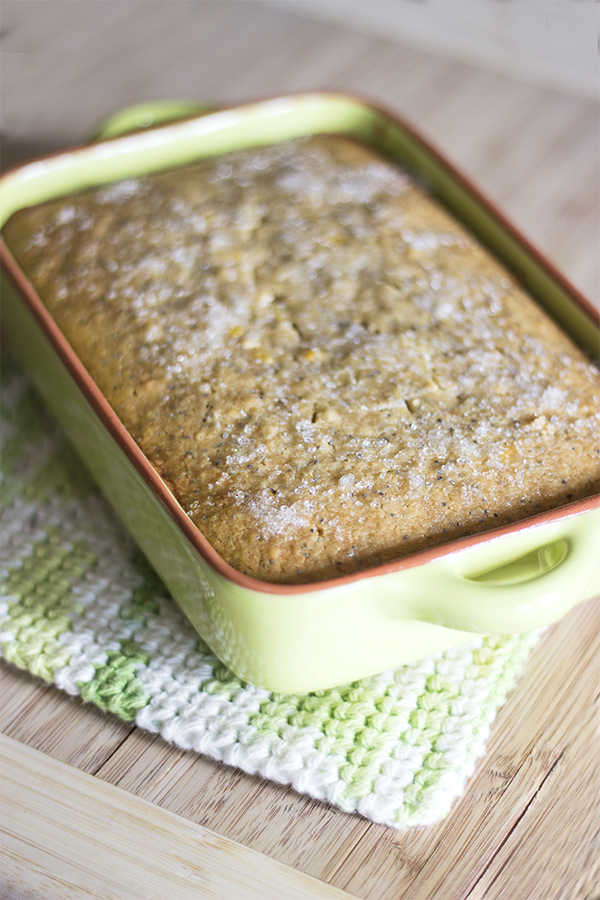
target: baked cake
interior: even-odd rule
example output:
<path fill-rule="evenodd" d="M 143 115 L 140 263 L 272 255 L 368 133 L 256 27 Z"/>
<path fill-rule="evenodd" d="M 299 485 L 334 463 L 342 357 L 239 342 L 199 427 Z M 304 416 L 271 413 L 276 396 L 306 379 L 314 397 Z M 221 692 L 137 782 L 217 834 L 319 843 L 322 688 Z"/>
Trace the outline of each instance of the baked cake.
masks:
<path fill-rule="evenodd" d="M 600 374 L 497 262 L 407 174 L 347 137 L 321 136 L 245 151 L 102 187 L 19 211 L 3 229 L 8 246 L 103 394 L 192 520 L 225 560 L 240 571 L 270 582 L 301 583 L 334 577 L 395 559 L 452 539 L 509 523 L 599 491 Z"/>

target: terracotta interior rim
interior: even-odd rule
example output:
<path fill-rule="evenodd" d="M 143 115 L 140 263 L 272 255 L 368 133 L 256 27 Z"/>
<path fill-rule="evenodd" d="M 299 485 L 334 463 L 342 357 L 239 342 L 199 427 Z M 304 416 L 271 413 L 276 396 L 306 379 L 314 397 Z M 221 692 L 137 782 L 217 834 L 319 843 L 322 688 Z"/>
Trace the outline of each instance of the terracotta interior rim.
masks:
<path fill-rule="evenodd" d="M 600 507 L 600 494 L 593 495 L 503 526 L 453 540 L 380 565 L 330 579 L 298 584 L 285 584 L 264 581 L 240 572 L 225 561 L 186 514 L 162 478 L 131 436 L 93 380 L 58 327 L 3 241 L 0 237 L 0 257 L 5 270 L 56 354 L 91 407 L 111 436 L 194 548 L 217 573 L 235 585 L 255 592 L 284 595 L 293 595 L 333 589 L 359 581 L 397 573 L 457 553 L 498 538 L 576 516 Z M 600 323 L 600 314 L 590 302 L 553 267 L 474 186 L 409 125 L 387 110 L 369 103 L 356 95 L 333 92 L 310 91 L 288 96 L 316 95 L 349 98 L 364 104 L 383 115 L 409 134 L 468 190 L 475 198 L 547 272 L 569 295 L 571 300 L 592 320 Z M 54 152 L 11 168 L 6 174 L 35 162 L 88 148 L 88 144 Z M 232 109 L 255 105 L 256 101 L 226 107 Z M 141 141 L 146 132 L 152 132 L 152 127 L 139 132 Z M 165 127 L 163 122 L 155 128 Z M 115 137 L 106 140 L 119 140 Z"/>

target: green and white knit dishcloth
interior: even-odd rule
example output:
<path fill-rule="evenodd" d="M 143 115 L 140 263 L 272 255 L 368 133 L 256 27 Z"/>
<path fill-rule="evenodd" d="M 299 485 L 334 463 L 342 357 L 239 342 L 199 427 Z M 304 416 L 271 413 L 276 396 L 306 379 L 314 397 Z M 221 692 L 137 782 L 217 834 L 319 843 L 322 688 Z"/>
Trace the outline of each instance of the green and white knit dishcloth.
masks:
<path fill-rule="evenodd" d="M 241 681 L 216 658 L 196 634 L 122 528 L 16 364 L 9 359 L 3 373 L 0 643 L 3 656 L 11 663 L 170 742 L 279 783 L 340 808 L 399 829 L 436 822 L 446 815 L 481 755 L 494 715 L 515 683 L 537 638 L 536 634 L 480 638 L 467 645 L 334 689 L 301 694 L 276 694 Z"/>

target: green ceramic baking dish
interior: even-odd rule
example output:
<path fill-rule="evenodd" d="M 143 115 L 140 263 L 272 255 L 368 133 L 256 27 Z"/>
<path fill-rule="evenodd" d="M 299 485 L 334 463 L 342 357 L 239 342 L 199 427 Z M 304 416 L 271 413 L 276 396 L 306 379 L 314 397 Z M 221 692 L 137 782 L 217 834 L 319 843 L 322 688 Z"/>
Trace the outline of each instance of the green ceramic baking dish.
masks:
<path fill-rule="evenodd" d="M 3 282 L 2 322 L 6 336 L 109 500 L 200 634 L 222 660 L 242 678 L 276 691 L 308 691 L 350 681 L 471 640 L 475 634 L 524 632 L 555 621 L 576 604 L 600 592 L 600 497 L 595 496 L 499 529 L 461 539 L 373 569 L 326 582 L 289 586 L 265 583 L 239 573 L 223 561 L 194 526 L 101 395 L 2 242 Z M 273 99 L 204 114 L 185 104 L 147 104 L 120 113 L 105 126 L 103 140 L 25 164 L 6 173 L 0 181 L 0 226 L 18 209 L 88 187 L 187 163 L 201 157 L 320 132 L 342 132 L 357 137 L 413 171 L 474 234 L 485 243 L 582 348 L 592 356 L 598 348 L 598 317 L 592 307 L 455 171 L 413 131 L 395 117 L 357 98 L 327 93 L 312 93 Z"/>

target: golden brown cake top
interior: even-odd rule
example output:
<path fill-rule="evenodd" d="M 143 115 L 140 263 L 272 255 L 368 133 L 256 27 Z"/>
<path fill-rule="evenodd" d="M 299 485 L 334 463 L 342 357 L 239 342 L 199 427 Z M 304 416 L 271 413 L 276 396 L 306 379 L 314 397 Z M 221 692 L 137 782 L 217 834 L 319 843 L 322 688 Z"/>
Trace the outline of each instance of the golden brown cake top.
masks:
<path fill-rule="evenodd" d="M 600 440 L 600 377 L 598 372 L 496 262 L 406 174 L 348 138 L 320 137 L 231 154 L 176 170 L 121 182 L 18 213 L 5 228 L 6 240 L 58 324 L 121 419 L 207 539 L 234 567 L 268 581 L 303 582 L 346 573 L 530 515 L 598 491 Z"/>

